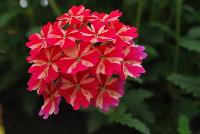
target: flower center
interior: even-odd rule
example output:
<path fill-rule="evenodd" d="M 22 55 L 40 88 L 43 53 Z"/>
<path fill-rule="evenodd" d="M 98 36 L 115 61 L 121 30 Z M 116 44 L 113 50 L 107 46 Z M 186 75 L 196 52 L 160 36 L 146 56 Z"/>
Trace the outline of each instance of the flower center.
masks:
<path fill-rule="evenodd" d="M 95 39 L 96 38 L 99 38 L 99 35 L 98 34 L 94 34 Z"/>
<path fill-rule="evenodd" d="M 61 37 L 66 38 L 66 34 L 62 34 L 64 35 Z"/>
<path fill-rule="evenodd" d="M 80 84 L 77 84 L 75 85 L 76 89 L 80 89 Z"/>
<path fill-rule="evenodd" d="M 104 86 L 100 87 L 101 92 L 102 91 L 105 91 L 106 87 Z"/>
<path fill-rule="evenodd" d="M 79 56 L 76 60 L 78 61 L 76 62 L 80 62 L 81 60 L 81 58 Z"/>
<path fill-rule="evenodd" d="M 103 61 L 106 57 L 104 55 L 101 55 L 100 57 Z"/>

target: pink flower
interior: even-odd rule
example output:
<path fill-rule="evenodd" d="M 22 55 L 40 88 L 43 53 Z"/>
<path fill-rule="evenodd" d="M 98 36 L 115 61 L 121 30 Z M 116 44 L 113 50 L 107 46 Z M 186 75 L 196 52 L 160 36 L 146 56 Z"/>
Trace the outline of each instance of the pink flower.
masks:
<path fill-rule="evenodd" d="M 80 32 L 81 32 L 82 36 L 82 40 L 86 41 L 87 42 L 95 43 L 98 42 L 111 41 L 115 39 L 114 32 L 111 30 L 107 28 L 106 28 L 105 24 L 104 24 L 100 22 L 95 22 L 90 24 L 92 25 L 90 26 L 86 26 L 82 28 Z"/>
<path fill-rule="evenodd" d="M 124 81 L 118 78 L 114 78 L 104 75 L 99 75 L 98 77 L 99 83 L 98 90 L 98 94 L 95 98 L 95 106 L 98 107 L 103 110 L 106 111 L 108 110 L 110 106 L 116 107 L 117 106 L 119 102 L 119 98 L 121 98 L 123 96 L 124 92 Z"/>
<path fill-rule="evenodd" d="M 75 41 L 79 38 L 80 38 L 80 33 L 78 32 L 79 31 L 71 27 L 69 27 L 65 30 L 64 30 L 61 28 L 55 28 L 50 35 L 49 41 L 50 45 L 57 45 L 64 49 L 65 48 L 70 47 L 74 47 L 76 43 Z"/>
<path fill-rule="evenodd" d="M 36 56 L 42 48 L 47 48 L 48 46 L 48 39 L 49 35 L 52 31 L 52 24 L 49 22 L 41 28 L 40 35 L 39 33 L 35 33 L 29 36 L 29 41 L 31 42 L 27 42 L 26 45 L 27 47 L 31 48 L 31 53 L 32 57 Z"/>
<path fill-rule="evenodd" d="M 119 74 L 121 78 L 121 79 L 125 80 L 127 76 L 130 76 L 135 78 L 139 77 L 142 73 L 145 73 L 145 71 L 141 64 L 143 58 L 144 59 L 146 57 L 146 53 L 143 52 L 145 48 L 142 46 L 132 45 L 128 47 L 124 50 L 123 55 L 124 53 L 125 57 L 122 62 L 121 69 L 120 73 Z"/>
<path fill-rule="evenodd" d="M 75 74 L 78 72 L 86 70 L 90 67 L 92 67 L 97 64 L 99 55 L 99 53 L 92 48 L 90 44 L 91 43 L 81 42 L 80 43 L 76 45 L 73 47 L 68 48 L 63 50 L 65 56 L 61 59 L 60 59 L 58 63 L 62 73 L 66 73 Z"/>
<path fill-rule="evenodd" d="M 92 13 L 92 15 L 88 17 L 88 21 L 91 22 L 99 21 L 100 22 L 104 22 L 105 23 L 118 21 L 118 19 L 122 14 L 122 13 L 118 11 L 120 10 L 115 10 L 117 11 L 113 11 L 109 14 L 104 13 L 100 13 L 96 12 Z"/>
<path fill-rule="evenodd" d="M 33 65 L 29 68 L 29 73 L 32 73 L 32 77 L 39 80 L 43 80 L 45 82 L 43 83 L 48 83 L 54 80 L 58 77 L 58 73 L 59 73 L 58 67 L 56 62 L 61 58 L 62 54 L 59 48 L 55 47 L 49 47 L 51 48 L 41 50 L 41 51 L 37 56 L 37 57 L 32 60 Z"/>
<path fill-rule="evenodd" d="M 69 13 L 63 13 L 65 14 L 59 17 L 57 17 L 57 20 L 62 21 L 66 22 L 65 23 L 65 24 L 69 23 L 70 24 L 78 24 L 82 23 L 85 19 L 85 17 L 90 15 L 90 10 L 88 9 L 84 9 L 86 8 L 82 5 L 78 6 L 74 6 L 67 12 Z"/>
<path fill-rule="evenodd" d="M 43 119 L 47 119 L 49 115 L 54 114 L 52 113 L 57 114 L 59 111 L 59 105 L 61 98 L 61 96 L 59 94 L 58 81 L 54 82 L 52 82 L 48 84 L 45 90 L 42 95 L 44 96 L 44 103 L 39 113 L 40 116 L 44 115 L 43 118 Z"/>
<path fill-rule="evenodd" d="M 97 93 L 96 88 L 98 84 L 98 82 L 96 79 L 96 78 L 89 76 L 91 75 L 87 72 L 81 72 L 75 75 L 64 75 L 64 77 L 62 79 L 62 83 L 60 92 L 62 96 L 64 96 L 67 102 L 72 105 L 75 110 L 78 110 L 82 105 L 85 109 L 86 108 L 88 107 L 90 103 L 90 99 L 95 97 L 96 93 Z"/>
<path fill-rule="evenodd" d="M 110 76 L 116 72 L 118 72 L 120 70 L 121 66 L 121 61 L 123 60 L 122 53 L 114 47 L 104 46 L 100 46 L 96 47 L 100 54 L 99 59 L 100 60 L 98 64 L 91 69 L 91 72 L 94 74 L 101 74 L 99 73 L 105 74 Z"/>

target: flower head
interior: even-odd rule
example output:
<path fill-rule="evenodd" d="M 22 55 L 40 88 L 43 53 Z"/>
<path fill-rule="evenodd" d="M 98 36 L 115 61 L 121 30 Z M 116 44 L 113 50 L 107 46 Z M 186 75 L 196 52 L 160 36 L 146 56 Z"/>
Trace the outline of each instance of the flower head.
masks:
<path fill-rule="evenodd" d="M 123 14 L 117 10 L 110 13 L 102 13 L 94 12 L 92 13 L 82 5 L 78 6 L 74 6 L 66 13 L 58 17 L 56 21 L 51 23 L 48 23 L 42 27 L 40 33 L 36 33 L 29 36 L 29 40 L 25 45 L 31 49 L 28 58 L 27 56 L 27 61 L 32 64 L 28 71 L 31 75 L 28 85 L 28 91 L 35 91 L 44 97 L 44 103 L 39 114 L 45 119 L 52 114 L 57 114 L 59 110 L 59 104 L 62 97 L 66 100 L 66 102 L 72 106 L 74 110 L 78 110 L 81 107 L 86 108 L 91 105 L 104 111 L 108 111 L 110 107 L 116 107 L 119 103 L 120 99 L 124 94 L 124 86 L 127 75 L 136 78 L 146 72 L 142 66 L 142 61 L 146 56 L 143 46 L 136 45 L 133 43 L 135 38 L 138 36 L 136 28 L 123 24 L 118 18 Z"/>

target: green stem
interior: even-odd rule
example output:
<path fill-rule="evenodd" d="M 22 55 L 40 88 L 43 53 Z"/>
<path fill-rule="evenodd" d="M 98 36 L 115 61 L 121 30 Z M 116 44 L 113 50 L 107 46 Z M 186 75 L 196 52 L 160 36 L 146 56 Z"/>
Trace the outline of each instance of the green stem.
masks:
<path fill-rule="evenodd" d="M 62 13 L 61 12 L 59 8 L 55 2 L 54 0 L 48 0 L 51 7 L 55 14 L 58 16 Z"/>
<path fill-rule="evenodd" d="M 35 21 L 33 13 L 33 8 L 31 7 L 27 9 L 27 13 L 30 19 L 30 26 L 33 27 L 34 27 L 35 23 L 34 19 Z"/>
<path fill-rule="evenodd" d="M 149 18 L 150 22 L 153 22 L 155 18 L 156 8 L 156 3 L 154 1 L 151 3 L 150 14 Z"/>
<path fill-rule="evenodd" d="M 176 46 L 174 56 L 174 63 L 173 72 L 176 72 L 177 70 L 179 56 L 180 46 L 179 47 L 181 35 L 180 33 L 181 25 L 181 16 L 182 4 L 182 0 L 177 0 L 177 1 L 176 5 L 177 4 L 176 8 L 177 6 L 176 11 L 176 26 L 175 30 L 177 31 L 175 31 L 176 37 Z"/>
<path fill-rule="evenodd" d="M 138 0 L 137 14 L 136 19 L 136 26 L 139 30 L 141 20 L 142 12 L 143 8 L 144 0 Z"/>

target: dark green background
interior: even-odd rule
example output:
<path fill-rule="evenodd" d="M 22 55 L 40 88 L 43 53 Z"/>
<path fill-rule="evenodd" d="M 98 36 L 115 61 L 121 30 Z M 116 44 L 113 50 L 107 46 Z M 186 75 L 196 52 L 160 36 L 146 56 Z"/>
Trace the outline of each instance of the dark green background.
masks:
<path fill-rule="evenodd" d="M 200 134 L 200 53 L 200 0 L 53 0 L 49 0 L 49 5 L 45 7 L 40 5 L 40 0 L 28 0 L 28 8 L 19 7 L 19 0 L 0 0 L 0 104 L 3 110 L 3 118 L 6 134 L 85 134 L 89 133 L 100 134 L 164 134 Z M 145 46 L 148 57 L 144 61 L 144 66 L 147 72 L 139 79 L 127 79 L 125 94 L 118 108 L 110 110 L 108 113 L 102 113 L 101 111 L 91 108 L 85 110 L 73 111 L 71 106 L 67 105 L 63 100 L 60 106 L 60 113 L 55 116 L 50 116 L 48 120 L 44 120 L 38 116 L 38 112 L 43 102 L 42 96 L 37 96 L 35 92 L 28 92 L 26 84 L 30 76 L 27 72 L 29 65 L 25 59 L 29 51 L 25 46 L 28 37 L 31 33 L 38 32 L 40 27 L 49 21 L 54 21 L 59 14 L 65 12 L 73 5 L 78 5 L 82 4 L 88 8 L 97 11 L 108 13 L 113 10 L 118 9 L 124 13 L 120 20 L 129 25 L 133 25 L 138 27 L 140 36 L 136 42 Z"/>

